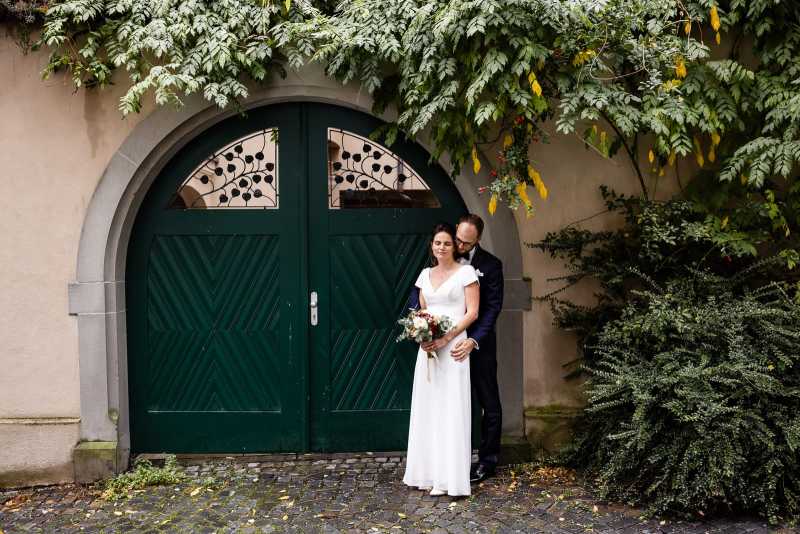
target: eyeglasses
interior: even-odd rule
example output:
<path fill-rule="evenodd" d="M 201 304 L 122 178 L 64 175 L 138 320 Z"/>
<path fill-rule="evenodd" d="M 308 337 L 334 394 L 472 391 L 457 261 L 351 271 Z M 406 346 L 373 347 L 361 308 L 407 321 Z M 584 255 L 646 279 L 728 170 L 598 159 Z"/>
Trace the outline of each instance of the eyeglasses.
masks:
<path fill-rule="evenodd" d="M 470 247 L 474 246 L 477 242 L 470 242 L 464 241 L 456 237 L 456 241 L 457 245 L 466 247 Z"/>

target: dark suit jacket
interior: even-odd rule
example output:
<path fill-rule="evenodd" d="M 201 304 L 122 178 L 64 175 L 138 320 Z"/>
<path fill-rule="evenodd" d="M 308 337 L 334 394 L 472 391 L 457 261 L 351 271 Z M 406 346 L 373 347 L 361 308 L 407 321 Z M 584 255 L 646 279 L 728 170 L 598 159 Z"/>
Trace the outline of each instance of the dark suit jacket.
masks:
<path fill-rule="evenodd" d="M 495 324 L 502 308 L 504 287 L 502 263 L 497 257 L 477 246 L 471 264 L 479 274 L 480 300 L 478 318 L 467 330 L 467 335 L 478 343 L 481 353 L 496 354 L 496 347 Z M 407 307 L 415 309 L 419 307 L 419 290 L 416 286 L 412 288 Z"/>

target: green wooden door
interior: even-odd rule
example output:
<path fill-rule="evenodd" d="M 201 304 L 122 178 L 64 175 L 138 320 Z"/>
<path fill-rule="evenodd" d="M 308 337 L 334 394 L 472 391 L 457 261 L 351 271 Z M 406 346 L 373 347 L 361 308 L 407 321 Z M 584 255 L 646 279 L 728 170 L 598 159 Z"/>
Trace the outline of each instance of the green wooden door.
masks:
<path fill-rule="evenodd" d="M 396 322 L 415 277 L 427 260 L 427 232 L 437 220 L 455 220 L 465 209 L 453 185 L 439 168 L 428 164 L 425 152 L 411 143 L 397 143 L 390 151 L 366 138 L 380 123 L 368 116 L 333 106 L 310 104 L 287 104 L 263 108 L 229 119 L 197 137 L 167 164 L 145 197 L 130 241 L 127 272 L 128 333 L 132 444 L 133 451 L 214 452 L 401 449 L 405 447 L 415 347 L 395 344 Z M 409 185 L 402 194 L 380 182 L 407 178 Z M 348 147 L 358 145 L 360 156 L 342 159 Z M 316 320 L 311 321 L 311 292 L 317 296 Z"/>

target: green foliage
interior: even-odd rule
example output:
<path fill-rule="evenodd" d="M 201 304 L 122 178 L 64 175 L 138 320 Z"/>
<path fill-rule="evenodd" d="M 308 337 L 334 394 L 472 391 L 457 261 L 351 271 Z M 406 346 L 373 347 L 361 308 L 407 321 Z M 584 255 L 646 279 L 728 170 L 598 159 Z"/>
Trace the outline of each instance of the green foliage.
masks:
<path fill-rule="evenodd" d="M 247 79 L 262 81 L 277 64 L 274 58 L 275 41 L 270 35 L 270 29 L 278 23 L 301 15 L 291 3 L 255 2 L 244 0 L 225 0 L 206 2 L 198 0 L 155 2 L 148 0 L 70 0 L 53 4 L 48 13 L 41 42 L 54 49 L 45 76 L 63 68 L 70 70 L 75 87 L 104 86 L 111 83 L 114 70 L 121 69 L 128 74 L 131 85 L 119 104 L 123 114 L 140 111 L 144 95 L 153 94 L 157 104 L 180 104 L 184 95 L 201 92 L 204 98 L 222 107 L 237 103 L 248 96 Z"/>
<path fill-rule="evenodd" d="M 594 305 L 580 306 L 562 297 L 563 288 L 543 297 L 553 306 L 556 325 L 578 335 L 587 406 L 571 456 L 574 463 L 595 472 L 603 497 L 646 505 L 651 513 L 710 513 L 728 509 L 756 512 L 775 522 L 782 518 L 799 516 L 800 466 L 797 453 L 800 435 L 800 304 L 796 271 L 781 251 L 797 249 L 780 227 L 753 242 L 768 215 L 767 198 L 734 217 L 742 227 L 731 228 L 733 217 L 720 219 L 692 198 L 658 202 L 623 196 L 602 188 L 608 210 L 621 215 L 624 223 L 614 231 L 591 232 L 573 225 L 547 235 L 543 242 L 530 245 L 565 263 L 569 274 L 561 278 L 565 288 L 588 279 L 599 284 Z M 735 209 L 746 210 L 748 205 L 741 201 Z M 729 198 L 734 194 L 726 190 L 719 198 Z M 702 188 L 688 195 L 704 196 Z"/>
<path fill-rule="evenodd" d="M 15 0 L 0 0 L 0 22 L 5 21 L 15 22 L 25 26 L 31 25 L 40 22 L 46 9 L 48 2 L 47 0 L 33 0 L 29 1 Z"/>
<path fill-rule="evenodd" d="M 185 481 L 187 477 L 180 469 L 175 455 L 167 455 L 164 467 L 155 467 L 149 460 L 141 459 L 136 461 L 133 470 L 120 474 L 106 481 L 103 496 L 106 500 L 114 501 L 129 497 L 130 491 L 143 489 L 150 486 L 178 484 Z M 206 482 L 213 485 L 213 479 Z"/>
<path fill-rule="evenodd" d="M 602 497 L 645 503 L 651 512 L 689 514 L 730 510 L 756 512 L 773 522 L 800 515 L 800 460 L 800 307 L 777 283 L 749 289 L 746 273 L 726 278 L 703 271 L 688 270 L 660 285 L 644 277 L 645 289 L 634 291 L 617 318 L 604 325 L 597 339 L 595 361 L 588 366 L 587 407 L 583 437 L 575 449 L 579 462 L 596 470 Z"/>
<path fill-rule="evenodd" d="M 247 80 L 264 81 L 287 64 L 297 68 L 308 61 L 322 61 L 330 75 L 344 82 L 355 81 L 374 96 L 377 112 L 392 106 L 398 113 L 397 121 L 383 132 L 390 143 L 402 129 L 409 137 L 428 130 L 436 156 L 448 152 L 456 173 L 471 160 L 478 169 L 476 148 L 500 140 L 521 118 L 537 133 L 544 122 L 555 118 L 557 130 L 567 135 L 590 126 L 583 139 L 605 157 L 624 147 L 647 198 L 645 175 L 649 168 L 658 174 L 680 157 L 691 157 L 722 182 L 742 183 L 757 193 L 777 177 L 792 183 L 800 153 L 800 97 L 796 88 L 800 73 L 800 9 L 793 0 L 443 0 L 345 0 L 334 7 L 327 1 L 224 0 L 219 2 L 131 0 L 60 0 L 50 5 L 41 42 L 54 50 L 45 74 L 66 68 L 79 88 L 109 84 L 118 68 L 129 74 L 129 88 L 119 105 L 124 114 L 140 110 L 144 97 L 152 94 L 158 104 L 179 104 L 185 94 L 198 93 L 220 106 L 235 105 L 248 94 Z M 493 189 L 507 205 L 530 207 L 517 192 L 517 183 L 536 185 L 530 175 L 498 173 Z M 653 163 L 639 161 L 638 146 L 652 141 Z"/>
<path fill-rule="evenodd" d="M 543 297 L 553 307 L 556 326 L 576 333 L 580 349 L 589 360 L 599 331 L 606 323 L 619 317 L 630 296 L 630 291 L 640 286 L 638 273 L 644 273 L 659 284 L 680 275 L 687 266 L 726 275 L 751 263 L 761 257 L 778 257 L 784 261 L 773 261 L 762 271 L 763 281 L 780 281 L 793 286 L 800 280 L 800 270 L 796 269 L 800 230 L 800 198 L 797 191 L 766 190 L 766 194 L 760 195 L 739 184 L 728 184 L 737 191 L 721 190 L 710 177 L 706 182 L 698 178 L 686 193 L 686 197 L 663 202 L 619 195 L 603 187 L 601 191 L 608 211 L 619 215 L 624 223 L 614 231 L 592 232 L 572 225 L 546 235 L 542 241 L 528 246 L 545 252 L 564 263 L 568 274 L 553 280 L 563 282 L 564 286 Z M 599 282 L 595 306 L 581 306 L 561 297 L 564 290 L 584 280 Z M 784 219 L 780 209 L 796 214 L 792 219 Z M 732 198 L 738 201 L 727 205 Z"/>

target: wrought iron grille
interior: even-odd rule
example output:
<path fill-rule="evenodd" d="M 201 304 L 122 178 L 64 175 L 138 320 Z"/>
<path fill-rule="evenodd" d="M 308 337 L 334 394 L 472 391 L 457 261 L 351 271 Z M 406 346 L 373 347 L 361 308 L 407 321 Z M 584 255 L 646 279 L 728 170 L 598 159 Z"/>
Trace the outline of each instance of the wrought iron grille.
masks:
<path fill-rule="evenodd" d="M 169 209 L 208 209 L 229 208 L 278 209 L 278 129 L 272 128 L 253 133 L 239 139 L 213 154 L 193 171 L 180 187 L 172 199 Z"/>
<path fill-rule="evenodd" d="M 437 208 L 441 206 L 435 195 L 417 172 L 392 152 L 371 140 L 341 129 L 328 128 L 328 151 L 329 209 L 367 208 Z"/>

